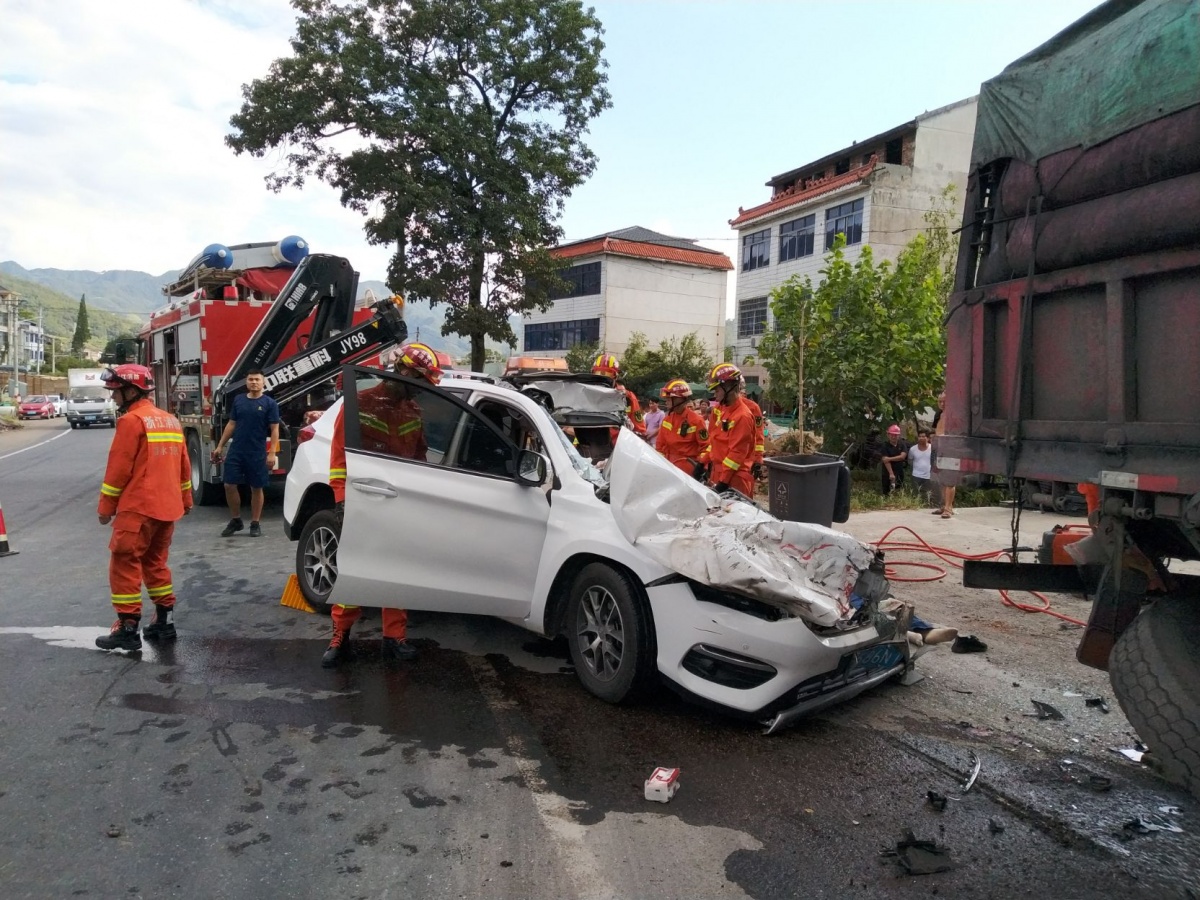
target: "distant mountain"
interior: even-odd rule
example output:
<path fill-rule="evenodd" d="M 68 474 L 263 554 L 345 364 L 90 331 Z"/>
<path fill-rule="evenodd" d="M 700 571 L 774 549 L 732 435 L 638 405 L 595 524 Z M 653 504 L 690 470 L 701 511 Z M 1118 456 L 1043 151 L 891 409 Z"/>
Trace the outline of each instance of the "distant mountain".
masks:
<path fill-rule="evenodd" d="M 14 261 L 0 262 L 0 282 L 21 294 L 24 301 L 33 301 L 30 308 L 36 311 L 37 301 L 32 295 L 48 291 L 60 299 L 44 305 L 56 309 L 53 323 L 47 319 L 47 329 L 55 333 L 66 327 L 68 317 L 72 332 L 79 296 L 85 294 L 94 332 L 97 324 L 96 314 L 104 316 L 106 311 L 119 314 L 103 320 L 103 331 L 137 329 L 137 322 L 147 322 L 150 312 L 166 304 L 161 287 L 175 280 L 180 270 L 171 270 L 157 276 L 131 270 L 111 270 L 102 272 L 48 268 L 26 269 Z M 412 339 L 420 339 L 458 359 L 470 353 L 470 340 L 457 335 L 442 336 L 441 330 L 445 320 L 445 305 L 432 308 L 421 300 L 406 304 L 405 313 Z M 392 293 L 383 281 L 368 280 L 359 282 L 359 300 L 370 288 L 380 299 Z M 489 342 L 488 346 L 506 356 L 512 351 L 505 345 Z M 519 338 L 521 333 L 520 317 L 513 317 L 513 327 Z"/>
<path fill-rule="evenodd" d="M 36 322 L 40 319 L 47 333 L 57 338 L 56 349 L 60 352 L 68 345 L 74 334 L 80 297 L 65 295 L 37 282 L 8 273 L 0 273 L 0 284 L 18 295 L 21 318 Z M 136 334 L 146 317 L 127 313 L 123 314 L 95 308 L 89 294 L 87 300 L 89 326 L 93 337 L 87 344 L 94 349 L 103 349 L 108 340 L 124 334 Z"/>
<path fill-rule="evenodd" d="M 9 275 L 43 285 L 78 301 L 79 296 L 86 294 L 89 310 L 98 309 L 135 314 L 145 318 L 153 310 L 164 305 L 164 297 L 161 291 L 162 286 L 175 279 L 179 270 L 172 270 L 157 276 L 131 270 L 111 270 L 100 272 L 85 270 L 66 270 L 51 268 L 26 269 L 14 261 L 0 262 L 0 276 Z"/>

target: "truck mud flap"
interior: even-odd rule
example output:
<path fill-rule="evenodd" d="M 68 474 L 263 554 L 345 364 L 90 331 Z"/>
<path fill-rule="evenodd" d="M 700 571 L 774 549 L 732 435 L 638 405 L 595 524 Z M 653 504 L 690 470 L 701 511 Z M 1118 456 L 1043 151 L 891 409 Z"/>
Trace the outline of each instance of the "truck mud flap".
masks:
<path fill-rule="evenodd" d="M 1090 585 L 1075 565 L 1056 565 L 967 560 L 963 567 L 963 586 L 972 588 L 1054 592 L 1063 593 L 1085 593 L 1096 584 L 1097 579 L 1092 579 Z"/>

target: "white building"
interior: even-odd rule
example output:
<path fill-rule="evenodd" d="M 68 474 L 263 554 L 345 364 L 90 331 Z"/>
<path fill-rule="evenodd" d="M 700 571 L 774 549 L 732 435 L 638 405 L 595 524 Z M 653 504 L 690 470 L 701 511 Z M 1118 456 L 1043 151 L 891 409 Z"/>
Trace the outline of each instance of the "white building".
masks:
<path fill-rule="evenodd" d="M 565 264 L 559 275 L 571 285 L 546 311 L 527 314 L 524 318 L 522 353 L 561 357 L 575 344 L 593 342 L 618 357 L 624 352 L 634 331 L 644 333 L 653 348 L 665 339 L 679 339 L 694 331 L 714 359 L 720 359 L 723 348 L 727 272 L 734 267 L 726 255 L 700 246 L 691 240 L 673 237 L 635 226 L 559 246 L 550 251 Z"/>
<path fill-rule="evenodd" d="M 959 203 L 964 196 L 976 118 L 977 97 L 972 97 L 919 116 L 888 131 L 768 180 L 771 196 L 767 202 L 748 209 L 740 209 L 730 224 L 738 233 L 742 253 L 735 287 L 737 334 L 731 337 L 736 360 L 750 381 L 766 381 L 766 370 L 754 363 L 759 337 L 771 327 L 769 292 L 795 275 L 811 276 L 815 284 L 837 233 L 847 235 L 846 258 L 852 262 L 859 256 L 863 245 L 869 244 L 876 260 L 895 259 L 906 243 L 924 228 L 924 215 L 947 185 L 955 184 Z"/>
<path fill-rule="evenodd" d="M 11 369 L 15 360 L 20 371 L 39 370 L 44 361 L 47 338 L 42 328 L 35 321 L 20 319 L 19 314 L 19 295 L 0 285 L 0 366 Z"/>

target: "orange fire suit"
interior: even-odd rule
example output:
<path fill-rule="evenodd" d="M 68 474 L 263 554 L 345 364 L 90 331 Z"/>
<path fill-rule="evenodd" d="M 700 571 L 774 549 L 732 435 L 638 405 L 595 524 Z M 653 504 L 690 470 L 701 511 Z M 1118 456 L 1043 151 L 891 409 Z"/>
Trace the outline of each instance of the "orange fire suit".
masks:
<path fill-rule="evenodd" d="M 679 408 L 666 414 L 661 424 L 656 443 L 656 448 L 671 463 L 689 475 L 693 475 L 695 468 L 709 440 L 708 426 L 699 413 L 684 405 Z"/>
<path fill-rule="evenodd" d="M 359 394 L 359 427 L 362 449 L 425 462 L 428 449 L 423 428 L 422 410 L 414 399 L 394 397 L 390 383 L 384 383 Z M 336 503 L 345 500 L 346 462 L 343 406 L 338 412 L 331 444 L 330 483 Z M 406 638 L 408 612 L 404 609 L 384 608 L 382 614 L 384 636 L 402 641 Z M 331 613 L 336 630 L 347 631 L 361 616 L 361 607 L 335 603 Z"/>
<path fill-rule="evenodd" d="M 759 464 L 763 462 L 765 449 L 764 428 L 764 418 L 762 410 L 759 404 L 751 398 L 743 396 L 742 399 L 752 413 L 755 432 L 755 454 L 754 463 Z"/>
<path fill-rule="evenodd" d="M 627 423 L 634 433 L 643 438 L 646 436 L 646 428 L 644 414 L 641 410 L 639 401 L 634 393 L 620 384 L 615 384 L 615 389 L 625 394 L 626 400 L 625 410 Z M 611 428 L 610 437 L 614 447 L 619 433 L 619 428 Z"/>
<path fill-rule="evenodd" d="M 754 460 L 755 446 L 753 413 L 740 396 L 733 404 L 720 406 L 714 410 L 706 461 L 711 463 L 710 481 L 714 484 L 723 482 L 749 497 L 754 497 L 754 484 L 751 470 Z"/>
<path fill-rule="evenodd" d="M 142 398 L 131 404 L 117 422 L 99 498 L 98 513 L 100 517 L 113 517 L 109 574 L 112 602 L 118 615 L 141 616 L 143 583 L 154 605 L 171 608 L 177 603 L 167 562 L 175 522 L 193 505 L 190 463 L 178 419 Z"/>

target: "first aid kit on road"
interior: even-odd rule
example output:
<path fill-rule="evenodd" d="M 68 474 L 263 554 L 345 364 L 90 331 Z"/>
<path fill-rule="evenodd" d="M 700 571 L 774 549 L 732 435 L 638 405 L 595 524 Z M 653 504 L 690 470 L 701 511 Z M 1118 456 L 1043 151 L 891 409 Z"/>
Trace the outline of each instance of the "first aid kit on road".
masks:
<path fill-rule="evenodd" d="M 652 774 L 645 782 L 645 799 L 667 804 L 679 789 L 680 768 L 657 767 Z"/>

